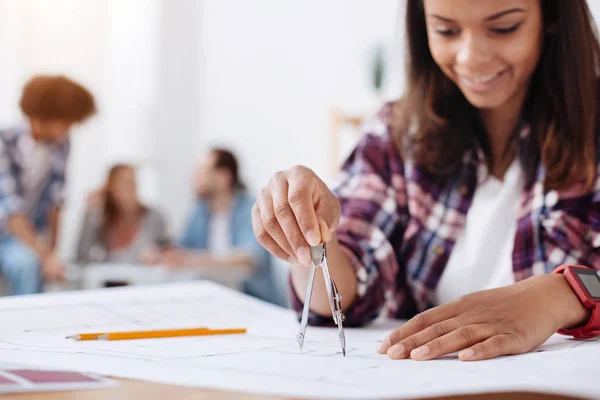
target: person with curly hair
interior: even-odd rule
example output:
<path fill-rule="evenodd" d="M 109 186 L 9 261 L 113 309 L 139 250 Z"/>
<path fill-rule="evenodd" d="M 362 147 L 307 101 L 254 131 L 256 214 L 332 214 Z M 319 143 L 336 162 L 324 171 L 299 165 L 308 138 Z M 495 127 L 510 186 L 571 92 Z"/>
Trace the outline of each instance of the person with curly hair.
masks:
<path fill-rule="evenodd" d="M 69 154 L 69 134 L 73 125 L 84 122 L 97 111 L 93 95 L 82 85 L 64 76 L 39 75 L 32 78 L 24 86 L 20 101 L 20 108 L 26 118 L 26 123 L 20 126 L 0 130 L 0 273 L 8 285 L 9 293 L 13 295 L 35 293 L 42 290 L 44 280 L 55 281 L 63 279 L 65 265 L 55 250 L 57 240 L 60 209 L 63 202 L 67 162 Z"/>

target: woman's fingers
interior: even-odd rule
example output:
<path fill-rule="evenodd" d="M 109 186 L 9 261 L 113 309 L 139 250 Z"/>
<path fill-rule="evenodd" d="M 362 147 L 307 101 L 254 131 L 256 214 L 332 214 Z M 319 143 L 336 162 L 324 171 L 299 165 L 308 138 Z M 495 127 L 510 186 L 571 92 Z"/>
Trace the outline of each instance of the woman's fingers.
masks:
<path fill-rule="evenodd" d="M 315 246 L 322 242 L 329 242 L 332 237 L 332 231 L 338 223 L 340 215 L 340 205 L 337 199 L 313 171 L 305 167 L 298 166 L 286 171 L 276 173 L 267 186 L 261 192 L 253 211 L 253 229 L 260 243 L 273 254 L 296 264 L 311 265 L 311 255 L 310 246 Z"/>
<path fill-rule="evenodd" d="M 315 246 L 322 242 L 320 227 L 313 201 L 313 195 L 318 191 L 317 186 L 318 181 L 314 173 L 305 167 L 299 166 L 291 169 L 288 174 L 287 181 L 288 186 L 287 199 L 299 227 L 304 237 L 306 243 L 311 246 Z"/>
<path fill-rule="evenodd" d="M 283 173 L 279 174 L 272 181 L 270 185 L 275 218 L 295 256 L 302 265 L 309 265 L 311 262 L 311 255 L 310 248 L 301 230 L 296 216 L 292 210 L 289 199 L 290 187 Z M 306 194 L 308 190 L 297 187 L 290 190 L 300 195 Z M 297 202 L 303 202 L 299 197 Z"/>
<path fill-rule="evenodd" d="M 269 189 L 265 188 L 261 192 L 257 200 L 257 210 L 261 220 L 259 225 L 257 226 L 258 230 L 255 227 L 255 233 L 261 244 L 266 247 L 265 245 L 268 241 L 267 236 L 277 243 L 280 248 L 287 253 L 286 261 L 290 257 L 297 257 L 294 251 L 291 247 L 285 234 L 284 233 L 276 216 L 273 204 L 273 199 Z"/>
<path fill-rule="evenodd" d="M 255 235 L 260 244 L 272 254 L 277 257 L 283 260 L 288 261 L 294 264 L 298 264 L 298 260 L 283 249 L 273 238 L 267 231 L 264 226 L 258 205 L 255 204 L 252 211 L 252 222 Z"/>
<path fill-rule="evenodd" d="M 522 348 L 518 337 L 515 335 L 505 333 L 490 337 L 488 339 L 462 350 L 459 354 L 459 359 L 465 361 L 472 361 L 489 359 L 504 355 L 517 354 L 521 354 L 531 349 Z"/>
<path fill-rule="evenodd" d="M 448 334 L 458 328 L 462 325 L 460 318 L 452 318 L 447 320 L 435 323 L 421 331 L 414 334 L 399 341 L 390 347 L 385 352 L 393 359 L 399 359 L 408 358 L 413 350 L 426 344 L 435 339 Z"/>
<path fill-rule="evenodd" d="M 319 222 L 319 227 L 320 231 L 321 239 L 323 242 L 327 243 L 331 241 L 333 237 L 333 234 L 331 228 L 324 220 L 320 219 Z"/>
<path fill-rule="evenodd" d="M 317 189 L 313 196 L 313 200 L 321 231 L 322 241 L 326 243 L 332 239 L 332 233 L 337 227 L 339 223 L 341 215 L 341 205 L 339 199 L 331 192 L 327 186 L 321 179 L 317 177 Z"/>
<path fill-rule="evenodd" d="M 456 308 L 455 303 L 449 303 L 444 305 L 433 308 L 418 314 L 407 322 L 392 332 L 388 337 L 383 340 L 378 349 L 378 352 L 382 354 L 387 352 L 389 348 L 397 343 L 430 327 L 432 325 L 447 320 L 456 316 Z"/>
<path fill-rule="evenodd" d="M 425 344 L 413 349 L 410 353 L 410 357 L 415 360 L 426 360 L 433 359 L 462 350 L 486 340 L 494 335 L 496 332 L 491 324 L 477 324 L 471 325 L 461 326 L 457 328 L 445 335 L 432 340 Z"/>

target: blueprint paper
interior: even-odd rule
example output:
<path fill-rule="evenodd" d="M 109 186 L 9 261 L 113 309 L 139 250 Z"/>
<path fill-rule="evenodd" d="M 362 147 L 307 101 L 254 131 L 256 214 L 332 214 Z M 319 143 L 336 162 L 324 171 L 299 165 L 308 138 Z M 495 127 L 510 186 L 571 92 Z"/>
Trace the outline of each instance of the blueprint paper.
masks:
<path fill-rule="evenodd" d="M 296 342 L 298 324 L 295 313 L 263 302 L 209 282 L 194 282 L 155 286 L 133 287 L 27 296 L 0 299 L 0 361 L 69 369 L 111 376 L 198 387 L 303 398 L 409 398 L 500 391 L 540 391 L 600 399 L 600 385 L 597 380 L 600 341 L 579 341 L 555 335 L 536 352 L 481 362 L 461 362 L 453 355 L 434 361 L 391 360 L 375 351 L 378 344 L 401 321 L 383 321 L 368 328 L 347 330 L 347 357 L 342 357 L 336 329 L 308 327 L 302 355 Z M 74 341 L 65 337 L 77 333 L 195 327 L 216 328 L 246 327 L 248 334 L 125 341 Z"/>

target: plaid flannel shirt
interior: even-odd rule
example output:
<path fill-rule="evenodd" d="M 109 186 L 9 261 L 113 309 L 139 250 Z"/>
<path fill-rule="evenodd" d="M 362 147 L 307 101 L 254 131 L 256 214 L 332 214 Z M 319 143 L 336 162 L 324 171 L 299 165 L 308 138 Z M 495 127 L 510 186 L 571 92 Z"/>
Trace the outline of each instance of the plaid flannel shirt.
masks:
<path fill-rule="evenodd" d="M 341 202 L 342 211 L 340 224 L 336 232 L 341 245 L 356 271 L 358 283 L 357 297 L 346 313 L 346 326 L 363 326 L 384 312 L 387 317 L 407 319 L 433 306 L 436 287 L 458 236 L 465 227 L 466 218 L 480 175 L 488 173 L 481 149 L 474 149 L 465 154 L 462 165 L 452 179 L 440 180 L 409 160 L 404 160 L 397 149 L 387 123 L 391 114 L 391 105 L 387 105 L 379 114 L 374 123 L 343 165 L 339 179 L 335 185 L 334 192 Z M 574 263 L 600 269 L 600 181 L 598 177 L 592 190 L 582 193 L 549 191 L 544 189 L 545 169 L 540 166 L 534 183 L 526 187 L 522 194 L 512 257 L 513 271 L 516 282 L 538 274 L 549 273 L 556 267 L 564 263 Z M 312 313 L 308 321 L 314 325 L 330 325 L 332 321 Z M 292 288 L 292 306 L 300 314 L 303 305 Z M 527 137 L 528 128 L 524 128 L 521 137 Z"/>
<path fill-rule="evenodd" d="M 27 161 L 24 151 L 33 141 L 30 132 L 25 128 L 21 127 L 12 129 L 0 130 L 0 238 L 8 234 L 7 222 L 10 215 L 17 213 L 25 213 L 23 195 L 23 174 Z M 52 154 L 50 171 L 33 215 L 27 215 L 37 232 L 44 232 L 48 227 L 50 210 L 54 207 L 61 206 L 64 200 L 64 192 L 66 169 L 70 145 L 67 140 L 65 143 L 52 145 Z"/>

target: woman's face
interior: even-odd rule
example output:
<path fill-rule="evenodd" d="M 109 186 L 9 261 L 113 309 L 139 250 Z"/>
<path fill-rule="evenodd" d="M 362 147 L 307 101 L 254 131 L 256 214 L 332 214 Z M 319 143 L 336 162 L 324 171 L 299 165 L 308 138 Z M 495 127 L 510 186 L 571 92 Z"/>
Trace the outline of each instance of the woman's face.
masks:
<path fill-rule="evenodd" d="M 124 211 L 129 211 L 135 209 L 140 205 L 137 196 L 137 191 L 135 175 L 135 171 L 130 168 L 122 168 L 112 178 L 108 189 L 112 197 L 118 208 Z"/>
<path fill-rule="evenodd" d="M 541 0 L 423 0 L 426 20 L 429 47 L 434 60 L 447 77 L 453 81 L 472 105 L 479 109 L 497 109 L 513 101 L 522 102 L 526 94 L 528 83 L 540 57 L 543 38 L 543 26 Z"/>

